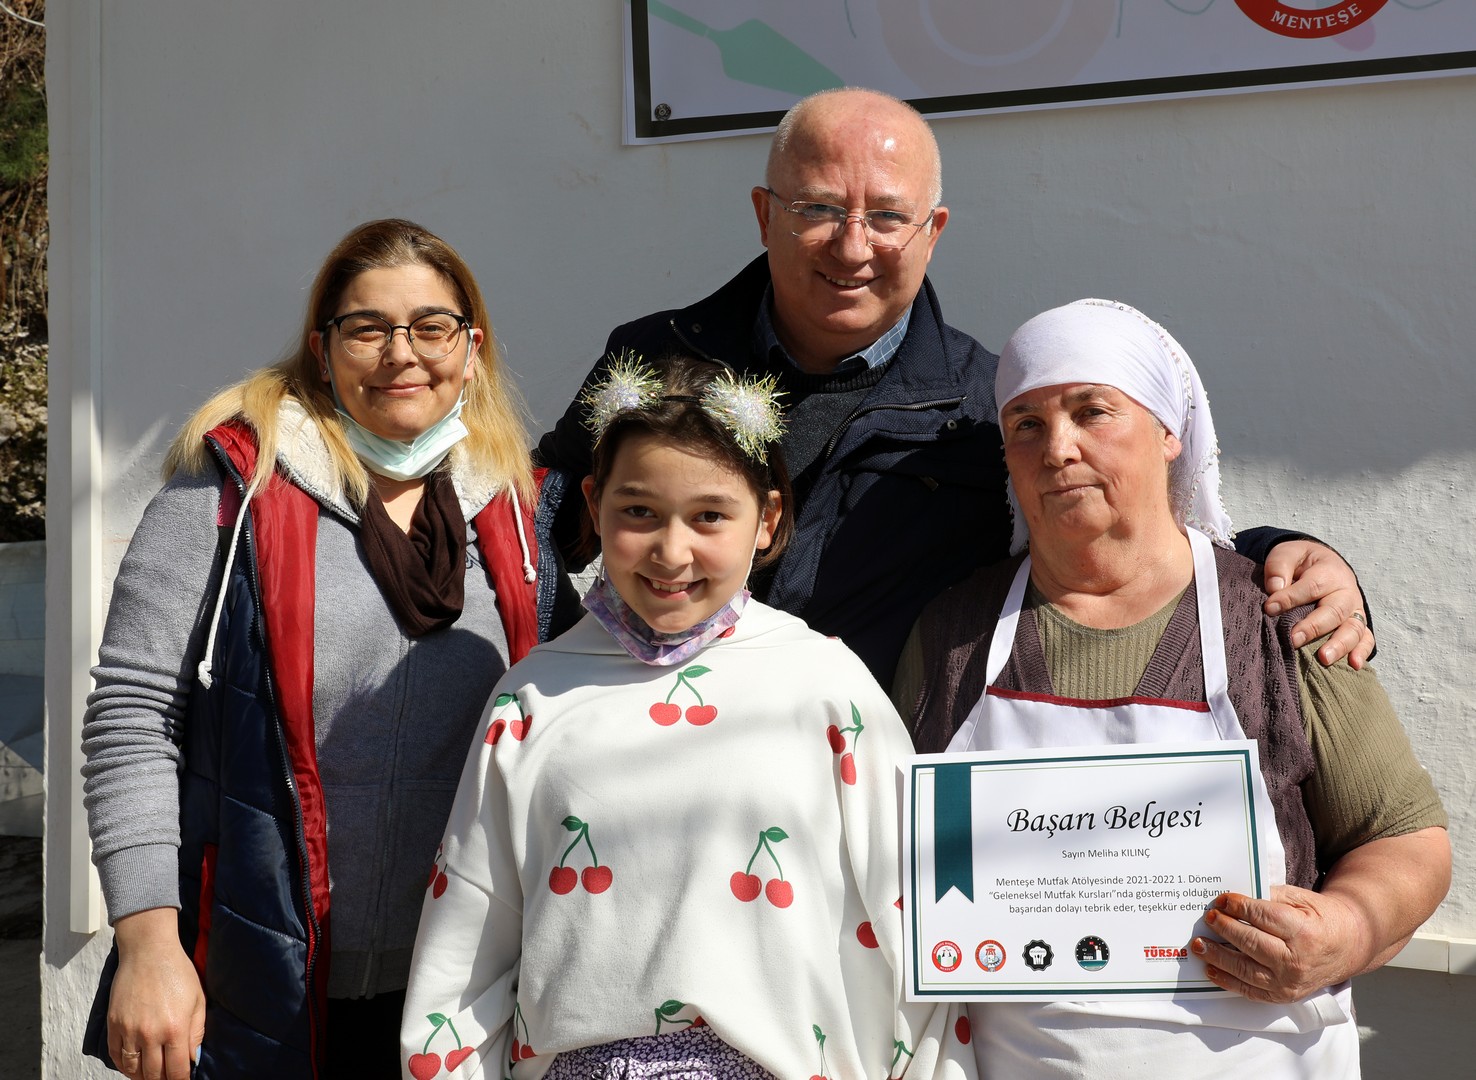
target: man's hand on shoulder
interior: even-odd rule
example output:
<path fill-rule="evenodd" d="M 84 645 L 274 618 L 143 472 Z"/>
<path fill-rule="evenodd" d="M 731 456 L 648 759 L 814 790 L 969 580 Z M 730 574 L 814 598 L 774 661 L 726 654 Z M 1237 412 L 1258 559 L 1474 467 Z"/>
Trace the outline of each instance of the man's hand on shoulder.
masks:
<path fill-rule="evenodd" d="M 1264 568 L 1266 587 L 1269 595 L 1263 606 L 1267 614 L 1274 615 L 1314 601 L 1318 606 L 1292 628 L 1292 644 L 1297 647 L 1320 636 L 1331 634 L 1328 640 L 1317 652 L 1318 660 L 1327 667 L 1346 656 L 1353 669 L 1362 668 L 1375 649 L 1375 638 L 1369 627 L 1356 576 L 1347 562 L 1332 549 L 1313 541 L 1297 540 L 1278 544 L 1267 556 Z"/>

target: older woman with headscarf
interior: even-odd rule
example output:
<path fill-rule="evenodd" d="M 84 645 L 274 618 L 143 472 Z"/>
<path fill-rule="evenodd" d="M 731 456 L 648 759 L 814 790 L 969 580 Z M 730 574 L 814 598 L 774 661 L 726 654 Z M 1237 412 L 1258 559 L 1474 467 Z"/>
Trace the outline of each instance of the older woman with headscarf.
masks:
<path fill-rule="evenodd" d="M 1001 354 L 996 385 L 1015 515 L 1015 559 L 975 575 L 936 600 L 923 614 L 903 654 L 895 695 L 922 752 L 1251 738 L 1259 747 L 1258 813 L 1277 825 L 1267 838 L 1271 886 L 1265 899 L 1222 893 L 1204 916 L 1212 934 L 1189 942 L 1213 983 L 1232 993 L 1158 1002 L 985 1003 L 970 1007 L 980 1068 L 993 1078 L 1246 1075 L 1340 1077 L 1358 1075 L 1358 1039 L 1347 980 L 1387 961 L 1434 910 L 1449 885 L 1450 855 L 1444 811 L 1371 669 L 1319 666 L 1312 643 L 1294 649 L 1288 633 L 1296 613 L 1265 616 L 1256 565 L 1229 550 L 1231 523 L 1221 503 L 1214 428 L 1199 373 L 1167 331 L 1130 306 L 1085 299 L 1041 314 L 1016 331 Z"/>

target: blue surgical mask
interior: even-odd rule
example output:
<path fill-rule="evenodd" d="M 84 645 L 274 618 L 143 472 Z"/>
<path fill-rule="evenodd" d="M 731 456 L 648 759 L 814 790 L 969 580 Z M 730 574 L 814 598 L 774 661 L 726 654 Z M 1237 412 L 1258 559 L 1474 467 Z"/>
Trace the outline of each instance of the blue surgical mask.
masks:
<path fill-rule="evenodd" d="M 391 479 L 405 481 L 422 478 L 438 466 L 453 447 L 468 435 L 468 430 L 459 418 L 465 403 L 464 388 L 448 414 L 414 439 L 406 442 L 384 438 L 363 427 L 344 409 L 333 378 L 331 365 L 327 365 L 330 384 L 338 415 L 343 423 L 345 435 L 356 454 L 370 470 Z M 466 365 L 470 366 L 472 342 L 469 334 Z"/>
<path fill-rule="evenodd" d="M 384 438 L 364 428 L 339 406 L 338 413 L 344 425 L 345 434 L 353 450 L 370 470 L 392 479 L 404 481 L 422 478 L 439 465 L 453 446 L 467 436 L 468 430 L 459 418 L 465 401 L 463 392 L 446 416 L 408 443 Z"/>

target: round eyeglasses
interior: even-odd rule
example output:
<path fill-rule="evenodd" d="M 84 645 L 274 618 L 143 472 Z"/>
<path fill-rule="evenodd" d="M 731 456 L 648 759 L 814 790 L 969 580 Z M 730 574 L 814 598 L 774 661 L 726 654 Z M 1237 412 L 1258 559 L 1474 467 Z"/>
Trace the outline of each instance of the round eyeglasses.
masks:
<path fill-rule="evenodd" d="M 936 207 L 921 221 L 911 221 L 905 212 L 877 209 L 853 213 L 842 206 L 799 200 L 786 200 L 771 188 L 764 189 L 785 213 L 794 215 L 790 230 L 793 235 L 809 242 L 829 242 L 841 233 L 850 220 L 859 220 L 869 244 L 873 249 L 894 250 L 906 247 L 921 228 L 932 221 Z"/>
<path fill-rule="evenodd" d="M 379 359 L 389 347 L 397 330 L 405 330 L 411 349 L 422 360 L 436 360 L 449 355 L 456 347 L 463 330 L 471 324 L 465 316 L 448 312 L 432 312 L 419 317 L 408 324 L 392 324 L 378 316 L 362 313 L 351 313 L 328 320 L 323 329 L 334 328 L 338 330 L 344 349 L 354 358 L 366 360 Z"/>

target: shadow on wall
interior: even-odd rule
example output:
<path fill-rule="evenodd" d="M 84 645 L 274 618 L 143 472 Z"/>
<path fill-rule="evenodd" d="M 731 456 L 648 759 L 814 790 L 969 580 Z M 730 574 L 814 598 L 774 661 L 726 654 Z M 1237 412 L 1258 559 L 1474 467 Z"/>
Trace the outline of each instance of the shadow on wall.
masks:
<path fill-rule="evenodd" d="M 1393 1080 L 1414 1076 L 1436 1080 L 1471 1077 L 1476 1054 L 1476 977 L 1386 967 L 1354 981 L 1355 1012 L 1361 1035 L 1362 1077 L 1366 1080 Z"/>
<path fill-rule="evenodd" d="M 0 545 L 0 835 L 38 837 L 42 835 L 44 734 L 43 677 L 45 542 L 38 541 Z"/>
<path fill-rule="evenodd" d="M 42 926 L 42 856 L 40 840 L 29 838 L 0 837 L 0 1014 L 5 1017 L 5 1038 L 0 1040 L 0 1076 L 10 1080 L 32 1080 L 40 1075 L 41 1034 L 40 1027 L 40 957 Z"/>

